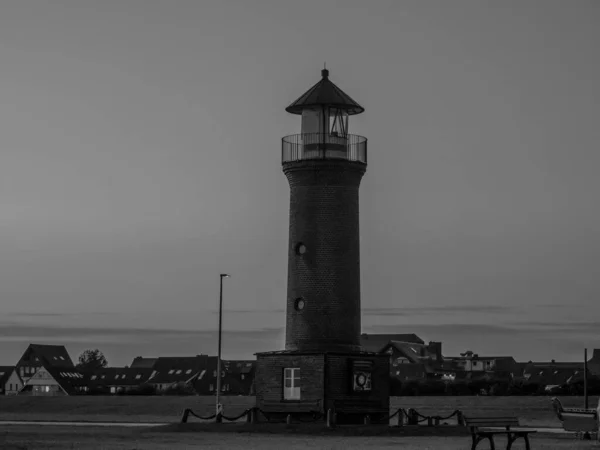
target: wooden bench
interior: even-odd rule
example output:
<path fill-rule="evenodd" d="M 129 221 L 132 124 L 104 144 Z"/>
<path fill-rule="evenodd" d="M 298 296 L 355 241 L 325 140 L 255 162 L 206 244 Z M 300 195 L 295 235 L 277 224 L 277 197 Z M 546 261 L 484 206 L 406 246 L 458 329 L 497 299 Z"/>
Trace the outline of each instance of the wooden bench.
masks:
<path fill-rule="evenodd" d="M 558 398 L 554 396 L 551 400 L 553 408 L 565 431 L 572 431 L 581 436 L 584 437 L 590 433 L 596 433 L 598 438 L 599 427 L 598 416 L 598 411 L 593 409 L 575 408 L 563 408 L 562 404 Z"/>
<path fill-rule="evenodd" d="M 519 427 L 519 420 L 513 416 L 468 417 L 464 416 L 464 425 L 470 428 L 472 439 L 472 445 L 471 450 L 475 450 L 478 444 L 483 440 L 488 439 L 490 443 L 491 450 L 495 450 L 494 435 L 501 434 L 506 434 L 508 441 L 506 449 L 511 449 L 513 442 L 522 437 L 525 441 L 526 449 L 530 450 L 530 444 L 528 434 L 537 432 L 534 430 L 512 430 L 511 427 Z M 504 428 L 503 430 L 483 429 L 481 428 Z"/>

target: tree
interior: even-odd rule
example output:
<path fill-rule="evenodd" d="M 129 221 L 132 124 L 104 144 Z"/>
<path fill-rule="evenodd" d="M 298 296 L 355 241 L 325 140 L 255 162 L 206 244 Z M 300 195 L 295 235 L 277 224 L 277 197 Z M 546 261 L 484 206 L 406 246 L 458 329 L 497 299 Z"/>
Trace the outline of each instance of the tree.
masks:
<path fill-rule="evenodd" d="M 103 368 L 107 366 L 107 361 L 105 357 L 101 351 L 97 349 L 88 349 L 83 352 L 79 357 L 79 361 L 77 365 L 77 368 L 84 371 L 89 370 L 95 370 Z"/>

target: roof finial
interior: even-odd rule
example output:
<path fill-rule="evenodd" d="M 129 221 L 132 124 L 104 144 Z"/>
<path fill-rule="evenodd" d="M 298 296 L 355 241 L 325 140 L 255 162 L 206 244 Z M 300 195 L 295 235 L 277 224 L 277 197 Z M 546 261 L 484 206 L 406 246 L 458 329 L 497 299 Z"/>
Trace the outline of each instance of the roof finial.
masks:
<path fill-rule="evenodd" d="M 329 72 L 326 68 L 326 62 L 324 62 L 324 67 L 321 73 L 322 73 L 322 77 L 324 78 L 328 78 Z"/>

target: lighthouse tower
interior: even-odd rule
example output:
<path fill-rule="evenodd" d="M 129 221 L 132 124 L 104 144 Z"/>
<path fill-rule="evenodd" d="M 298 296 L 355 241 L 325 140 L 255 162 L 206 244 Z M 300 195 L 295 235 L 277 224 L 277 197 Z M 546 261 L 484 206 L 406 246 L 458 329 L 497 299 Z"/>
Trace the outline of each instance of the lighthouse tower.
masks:
<path fill-rule="evenodd" d="M 286 112 L 301 116 L 301 133 L 282 138 L 282 167 L 290 187 L 289 230 L 285 350 L 257 354 L 257 369 L 255 383 L 258 408 L 271 414 L 298 415 L 320 413 L 324 415 L 329 408 L 336 411 L 339 422 L 362 422 L 364 415 L 383 418 L 389 413 L 389 356 L 362 352 L 360 345 L 361 318 L 360 277 L 359 185 L 367 167 L 367 138 L 348 133 L 349 117 L 364 112 L 364 108 L 331 81 L 328 70 L 322 69 L 322 79 L 286 108 Z"/>

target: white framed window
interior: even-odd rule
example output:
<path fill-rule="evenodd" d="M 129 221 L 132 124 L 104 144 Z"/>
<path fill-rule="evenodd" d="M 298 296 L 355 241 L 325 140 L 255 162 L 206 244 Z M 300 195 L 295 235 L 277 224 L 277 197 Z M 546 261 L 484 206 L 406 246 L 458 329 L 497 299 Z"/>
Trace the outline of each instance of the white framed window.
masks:
<path fill-rule="evenodd" d="M 284 368 L 284 381 L 283 396 L 284 400 L 300 400 L 301 396 L 300 381 L 300 368 Z"/>

